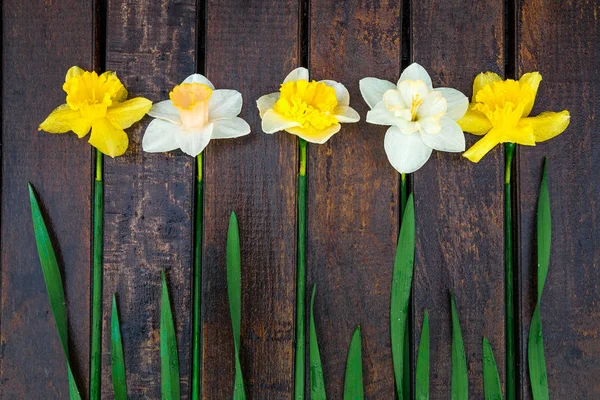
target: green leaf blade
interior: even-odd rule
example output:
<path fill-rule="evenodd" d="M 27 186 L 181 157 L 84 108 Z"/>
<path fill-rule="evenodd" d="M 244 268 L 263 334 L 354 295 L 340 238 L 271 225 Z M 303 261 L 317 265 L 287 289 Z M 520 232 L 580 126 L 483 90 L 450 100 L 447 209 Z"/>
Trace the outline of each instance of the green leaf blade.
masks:
<path fill-rule="evenodd" d="M 485 400 L 502 400 L 502 390 L 496 363 L 491 345 L 485 336 L 483 339 L 482 355 L 483 359 L 483 374 L 484 392 Z"/>
<path fill-rule="evenodd" d="M 408 320 L 409 304 L 413 273 L 415 242 L 415 229 L 414 202 L 412 194 L 408 198 L 403 215 L 402 225 L 400 231 L 394 265 L 391 292 L 390 321 L 390 329 L 392 348 L 392 355 L 397 396 L 399 400 L 403 400 L 403 385 L 405 369 L 405 338 Z"/>
<path fill-rule="evenodd" d="M 314 315 L 314 303 L 316 288 L 315 284 L 312 291 L 310 307 L 310 351 L 309 355 L 310 365 L 310 376 L 311 400 L 326 400 L 326 395 L 325 386 L 324 382 L 323 371 L 318 343 Z"/>
<path fill-rule="evenodd" d="M 419 343 L 416 373 L 415 396 L 416 400 L 429 400 L 430 376 L 430 346 L 429 323 L 428 311 L 425 311 L 420 341 Z"/>
<path fill-rule="evenodd" d="M 362 364 L 361 341 L 360 326 L 358 326 L 354 333 L 349 347 L 346 370 L 344 388 L 344 400 L 360 400 L 364 399 L 364 389 L 362 371 Z"/>
<path fill-rule="evenodd" d="M 126 377 L 122 339 L 120 328 L 119 316 L 117 307 L 115 294 L 113 294 L 111 321 L 111 362 L 112 380 L 114 396 L 114 400 L 127 400 L 127 394 Z"/>
<path fill-rule="evenodd" d="M 454 297 L 451 292 L 452 333 L 452 357 L 451 400 L 468 400 L 468 376 L 465 351 L 458 313 L 456 307 Z"/>
<path fill-rule="evenodd" d="M 179 364 L 175 329 L 169 295 L 164 271 L 162 271 L 162 290 L 161 303 L 160 326 L 160 349 L 161 371 L 161 392 L 163 400 L 180 400 L 180 385 Z"/>

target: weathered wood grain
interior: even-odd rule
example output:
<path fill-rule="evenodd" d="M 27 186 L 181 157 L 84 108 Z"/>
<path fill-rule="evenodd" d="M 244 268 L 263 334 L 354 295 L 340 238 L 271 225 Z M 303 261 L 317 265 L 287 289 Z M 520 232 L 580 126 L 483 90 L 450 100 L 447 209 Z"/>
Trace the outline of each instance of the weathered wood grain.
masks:
<path fill-rule="evenodd" d="M 193 189 L 195 180 L 194 159 L 178 150 L 165 154 L 150 154 L 142 152 L 141 141 L 148 117 L 129 129 L 130 146 L 126 154 L 115 159 L 105 158 L 104 281 L 103 382 L 103 397 L 111 398 L 109 339 L 110 303 L 112 292 L 117 292 L 124 346 L 129 399 L 160 398 L 159 328 L 160 292 L 160 269 L 166 269 L 177 332 L 180 361 L 182 398 L 187 398 L 190 372 L 192 232 Z M 106 69 L 117 72 L 132 96 L 144 96 L 154 101 L 166 99 L 171 88 L 195 71 L 196 31 L 196 1 L 109 0 L 107 14 Z"/>
<path fill-rule="evenodd" d="M 518 72 L 540 71 L 543 78 L 532 115 L 543 111 L 568 109 L 571 113 L 571 124 L 562 135 L 533 148 L 519 147 L 518 168 L 521 249 L 520 253 L 522 304 L 522 375 L 526 382 L 522 389 L 522 399 L 532 399 L 527 370 L 527 338 L 537 292 L 536 225 L 536 207 L 544 155 L 549 157 L 548 170 L 552 218 L 552 248 L 549 271 L 542 299 L 541 311 L 547 368 L 551 398 L 591 399 L 600 397 L 600 343 L 599 339 L 600 319 L 600 271 L 600 214 L 598 210 L 600 203 L 600 148 L 596 143 L 599 130 L 598 117 L 600 110 L 600 57 L 598 3 L 594 1 L 555 2 L 550 0 L 519 1 L 518 14 Z"/>
<path fill-rule="evenodd" d="M 388 161 L 382 144 L 386 128 L 366 124 L 364 120 L 368 107 L 361 97 L 358 84 L 361 77 L 370 76 L 397 81 L 400 68 L 401 1 L 356 2 L 352 1 L 336 2 L 312 0 L 310 4 L 309 27 L 309 64 L 313 80 L 333 79 L 346 85 L 350 92 L 352 106 L 360 113 L 363 120 L 357 124 L 343 125 L 341 131 L 324 145 L 308 145 L 307 258 L 308 289 L 316 282 L 315 315 L 328 398 L 342 398 L 344 375 L 348 346 L 356 325 L 360 323 L 363 336 L 363 367 L 366 398 L 393 398 L 394 388 L 389 331 L 389 309 L 392 269 L 399 225 L 399 177 Z"/>
<path fill-rule="evenodd" d="M 75 64 L 88 69 L 93 69 L 93 1 L 66 0 L 60 2 L 7 0 L 3 2 L 2 119 L 2 188 L 0 344 L 0 399 L 68 399 L 67 370 L 63 352 L 52 315 L 34 239 L 27 188 L 27 180 L 36 188 L 63 273 L 68 311 L 71 355 L 80 391 L 87 392 L 89 355 L 90 241 L 91 149 L 85 140 L 78 140 L 74 134 L 54 135 L 36 130 L 38 126 L 54 108 L 66 101 L 62 88 L 66 71 Z"/>
<path fill-rule="evenodd" d="M 486 336 L 493 347 L 501 380 L 505 382 L 504 363 L 504 305 L 503 198 L 503 149 L 499 146 L 476 165 L 457 154 L 434 152 L 428 163 L 413 175 L 417 231 L 413 299 L 415 332 L 420 332 L 424 310 L 429 309 L 431 350 L 431 399 L 449 399 L 451 376 L 451 327 L 449 290 L 454 292 L 462 328 L 469 375 L 469 395 L 473 398 L 483 398 L 482 368 L 482 337 Z M 412 3 L 413 60 L 424 66 L 432 77 L 434 87 L 443 86 L 457 88 L 471 98 L 473 78 L 481 71 L 504 72 L 504 23 L 502 2 L 465 0 L 454 2 L 427 0 Z M 471 145 L 479 138 L 467 134 L 467 146 Z M 415 334 L 413 345 L 416 352 L 417 343 Z"/>
<path fill-rule="evenodd" d="M 241 116 L 252 126 L 252 134 L 239 139 L 212 141 L 206 150 L 205 163 L 205 197 L 202 318 L 203 322 L 203 397 L 207 399 L 231 398 L 233 383 L 233 341 L 227 297 L 225 269 L 225 250 L 228 219 L 232 210 L 236 212 L 240 228 L 242 271 L 242 302 L 241 361 L 248 397 L 259 399 L 290 399 L 292 394 L 296 244 L 296 199 L 297 148 L 296 139 L 285 133 L 267 135 L 262 132 L 255 101 L 263 94 L 277 91 L 286 74 L 299 65 L 299 39 L 298 34 L 299 2 L 294 0 L 255 1 L 211 0 L 207 2 L 206 60 L 206 75 L 218 87 L 240 90 L 245 100 Z"/>

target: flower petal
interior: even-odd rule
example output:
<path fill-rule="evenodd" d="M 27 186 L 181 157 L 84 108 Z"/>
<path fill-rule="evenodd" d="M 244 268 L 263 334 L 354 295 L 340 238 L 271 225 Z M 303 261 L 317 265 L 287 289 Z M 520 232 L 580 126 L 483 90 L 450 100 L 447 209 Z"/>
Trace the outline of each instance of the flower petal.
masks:
<path fill-rule="evenodd" d="M 419 120 L 423 118 L 432 117 L 440 117 L 446 114 L 448 109 L 448 103 L 444 96 L 440 92 L 432 91 L 424 95 L 422 103 L 417 109 L 417 113 L 416 114 Z M 410 108 L 408 111 L 410 117 Z"/>
<path fill-rule="evenodd" d="M 220 139 L 233 138 L 242 136 L 246 135 L 250 133 L 251 129 L 247 122 L 241 118 L 237 117 L 229 119 L 223 119 L 213 122 L 214 125 L 212 135 L 212 139 Z"/>
<path fill-rule="evenodd" d="M 270 109 L 263 115 L 262 122 L 262 130 L 266 133 L 273 133 L 284 130 L 294 127 L 301 127 L 301 124 L 295 121 L 291 121 L 286 119 L 272 109 Z"/>
<path fill-rule="evenodd" d="M 422 66 L 417 63 L 412 63 L 403 71 L 397 84 L 399 86 L 402 81 L 409 80 L 420 80 L 424 81 L 426 85 L 429 90 L 433 90 L 432 81 L 428 73 Z"/>
<path fill-rule="evenodd" d="M 209 86 L 212 90 L 216 90 L 213 84 L 203 75 L 199 74 L 193 74 L 189 76 L 181 83 L 196 83 L 203 84 Z"/>
<path fill-rule="evenodd" d="M 463 131 L 457 123 L 452 119 L 446 116 L 440 118 L 439 122 L 441 126 L 441 131 L 436 134 L 422 134 L 421 138 L 425 144 L 435 150 L 449 152 L 463 152 L 465 149 L 465 139 Z"/>
<path fill-rule="evenodd" d="M 67 72 L 65 78 L 65 82 L 74 77 L 82 75 L 85 71 L 81 68 L 77 66 L 72 66 Z"/>
<path fill-rule="evenodd" d="M 476 163 L 480 161 L 483 156 L 484 156 L 497 145 L 501 143 L 501 136 L 495 130 L 491 130 L 490 132 L 486 134 L 471 147 L 462 155 L 471 161 Z"/>
<path fill-rule="evenodd" d="M 535 117 L 524 118 L 523 120 L 531 125 L 536 142 L 542 142 L 550 139 L 562 133 L 568 126 L 570 122 L 570 113 L 566 110 L 559 112 L 544 112 Z"/>
<path fill-rule="evenodd" d="M 86 135 L 89 131 L 91 127 L 91 121 L 82 118 L 80 112 L 78 111 L 71 110 L 67 104 L 63 104 L 52 111 L 52 113 L 39 125 L 38 130 L 43 130 L 50 133 L 64 133 L 72 130 L 80 138 Z"/>
<path fill-rule="evenodd" d="M 153 153 L 156 152 L 167 152 L 179 148 L 179 143 L 176 137 L 180 134 L 185 134 L 179 125 L 160 119 L 154 119 L 149 124 L 144 134 L 142 142 L 142 147 L 144 151 Z"/>
<path fill-rule="evenodd" d="M 152 101 L 142 97 L 137 97 L 109 107 L 107 111 L 106 116 L 114 125 L 119 126 L 123 129 L 129 128 L 134 123 L 142 119 L 145 114 L 152 108 Z"/>
<path fill-rule="evenodd" d="M 491 123 L 485 114 L 479 111 L 473 109 L 475 103 L 471 103 L 468 110 L 465 114 L 458 122 L 459 125 L 463 131 L 476 135 L 482 135 L 487 133 L 492 127 Z"/>
<path fill-rule="evenodd" d="M 300 67 L 295 69 L 286 76 L 283 83 L 290 81 L 304 80 L 307 81 L 309 80 L 309 70 L 303 67 Z"/>
<path fill-rule="evenodd" d="M 529 85 L 533 91 L 534 95 L 531 101 L 530 101 L 525 105 L 522 117 L 527 117 L 531 112 L 534 105 L 536 95 L 541 81 L 542 81 L 542 75 L 538 72 L 530 72 L 532 73 L 527 73 L 522 76 L 519 81 L 520 85 Z"/>
<path fill-rule="evenodd" d="M 389 90 L 397 90 L 397 87 L 391 82 L 385 80 L 369 77 L 360 80 L 359 85 L 362 97 L 372 110 L 383 98 L 384 93 Z"/>
<path fill-rule="evenodd" d="M 482 89 L 487 85 L 497 81 L 501 81 L 503 79 L 499 75 L 493 72 L 487 72 L 478 74 L 474 80 L 473 87 L 473 94 L 472 99 L 474 102 L 478 92 Z"/>
<path fill-rule="evenodd" d="M 259 110 L 260 117 L 262 118 L 266 112 L 270 109 L 272 109 L 279 98 L 281 93 L 277 92 L 265 95 L 261 97 L 257 100 L 257 106 Z"/>
<path fill-rule="evenodd" d="M 114 124 L 106 118 L 100 118 L 102 119 L 95 120 L 92 125 L 92 132 L 89 141 L 89 143 L 103 153 L 113 158 L 121 155 L 127 150 L 129 141 L 128 137 L 124 130 Z"/>
<path fill-rule="evenodd" d="M 467 97 L 461 92 L 455 89 L 451 88 L 435 88 L 434 91 L 442 93 L 447 102 L 446 116 L 451 118 L 456 121 L 464 116 L 469 106 L 469 102 Z"/>
<path fill-rule="evenodd" d="M 153 104 L 150 110 L 147 114 L 152 117 L 170 122 L 179 125 L 182 123 L 180 114 L 177 108 L 173 104 L 171 100 L 166 100 Z"/>
<path fill-rule="evenodd" d="M 348 91 L 346 87 L 342 84 L 338 82 L 331 80 L 324 80 L 319 81 L 335 89 L 336 97 L 339 106 L 348 106 L 350 101 L 350 96 Z"/>
<path fill-rule="evenodd" d="M 341 125 L 338 123 L 320 131 L 308 128 L 296 127 L 287 128 L 286 131 L 296 135 L 311 143 L 322 144 L 326 142 L 335 134 L 341 129 Z"/>
<path fill-rule="evenodd" d="M 339 105 L 334 109 L 334 114 L 340 123 L 354 123 L 360 121 L 360 116 L 352 107 Z"/>
<path fill-rule="evenodd" d="M 405 121 L 400 118 L 396 117 L 392 111 L 388 110 L 383 100 L 378 102 L 372 110 L 367 112 L 366 121 L 369 123 L 379 125 L 387 125 L 387 126 L 403 124 Z"/>
<path fill-rule="evenodd" d="M 220 89 L 222 90 L 214 90 L 209 100 L 209 121 L 214 121 L 226 118 L 233 118 L 240 114 L 242 107 L 242 96 L 240 92 L 233 90 Z"/>
<path fill-rule="evenodd" d="M 179 146 L 183 152 L 191 156 L 195 157 L 203 151 L 211 140 L 214 124 L 215 123 L 210 123 L 199 129 L 191 131 L 184 131 L 176 136 Z"/>
<path fill-rule="evenodd" d="M 386 133 L 384 141 L 384 147 L 389 161 L 396 170 L 401 173 L 411 173 L 417 170 L 423 166 L 431 156 L 432 149 L 423 142 L 419 133 L 405 134 L 401 132 L 399 128 L 395 127 L 390 127 Z"/>

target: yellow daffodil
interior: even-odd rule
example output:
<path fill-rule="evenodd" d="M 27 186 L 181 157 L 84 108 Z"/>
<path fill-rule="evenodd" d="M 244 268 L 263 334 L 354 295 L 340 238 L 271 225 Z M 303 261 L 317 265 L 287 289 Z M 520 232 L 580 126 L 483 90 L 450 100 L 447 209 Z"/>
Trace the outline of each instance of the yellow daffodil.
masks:
<path fill-rule="evenodd" d="M 262 122 L 263 132 L 271 134 L 283 130 L 296 135 L 309 142 L 321 144 L 325 142 L 341 129 L 340 123 L 351 123 L 359 121 L 360 117 L 356 111 L 349 106 L 350 95 L 347 89 L 340 83 L 331 80 L 309 81 L 309 74 L 307 68 L 297 68 L 286 77 L 278 92 L 262 96 L 257 102 Z"/>
<path fill-rule="evenodd" d="M 480 73 L 475 79 L 473 86 L 473 101 L 464 117 L 457 122 L 465 132 L 484 136 L 463 154 L 467 158 L 476 163 L 494 147 L 498 144 L 508 142 L 532 146 L 539 142 L 545 141 L 562 133 L 569 126 L 570 115 L 567 110 L 559 112 L 544 112 L 535 117 L 528 117 L 534 104 L 538 88 L 542 78 L 539 72 L 525 73 L 518 82 L 510 79 L 502 80 L 500 76 L 492 72 Z"/>
<path fill-rule="evenodd" d="M 152 105 L 150 100 L 140 97 L 126 100 L 128 93 L 123 85 L 114 72 L 106 72 L 100 75 L 95 72 L 89 72 L 75 66 L 68 70 L 62 89 L 67 93 L 66 103 L 55 109 L 37 129 L 53 133 L 64 133 L 72 130 L 80 138 L 86 136 L 91 128 L 89 143 L 103 153 L 112 157 L 122 155 L 127 149 L 129 140 L 124 130 L 142 118 L 150 109 Z"/>

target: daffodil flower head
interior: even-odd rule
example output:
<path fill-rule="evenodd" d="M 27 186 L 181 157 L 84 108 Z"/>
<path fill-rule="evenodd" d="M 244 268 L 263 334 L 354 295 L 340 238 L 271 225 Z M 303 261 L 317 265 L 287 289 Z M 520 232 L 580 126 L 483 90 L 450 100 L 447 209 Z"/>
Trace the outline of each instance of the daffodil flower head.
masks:
<path fill-rule="evenodd" d="M 340 123 L 350 123 L 359 121 L 360 117 L 356 111 L 349 106 L 350 95 L 347 89 L 341 84 L 332 80 L 309 81 L 309 74 L 307 68 L 297 68 L 286 77 L 278 92 L 265 95 L 258 100 L 257 104 L 262 120 L 262 128 L 264 132 L 270 134 L 280 131 L 285 131 L 298 136 L 309 142 L 321 144 L 325 142 L 341 129 Z"/>
<path fill-rule="evenodd" d="M 62 133 L 73 131 L 80 138 L 86 136 L 91 128 L 89 143 L 103 153 L 112 157 L 121 155 L 126 151 L 129 142 L 128 137 L 124 130 L 139 120 L 150 110 L 152 103 L 147 99 L 141 97 L 126 100 L 128 93 L 123 85 L 114 72 L 106 72 L 100 75 L 95 72 L 90 72 L 74 66 L 67 72 L 63 89 L 66 93 L 66 103 L 55 109 L 37 129 L 53 133 Z"/>
<path fill-rule="evenodd" d="M 544 112 L 536 117 L 529 117 L 535 101 L 536 96 L 542 77 L 539 72 L 525 73 L 519 81 L 510 79 L 504 80 L 494 73 L 486 72 L 478 75 L 475 79 L 473 86 L 473 101 L 464 117 L 459 120 L 459 124 L 464 131 L 477 135 L 485 136 L 463 154 L 467 158 L 473 162 L 477 162 L 494 147 L 498 144 L 508 142 L 531 146 L 559 135 L 567 128 L 570 120 L 570 115 L 568 111 L 554 112 Z"/>
<path fill-rule="evenodd" d="M 465 148 L 464 135 L 456 121 L 464 115 L 468 107 L 468 98 L 456 89 L 446 88 L 433 88 L 431 78 L 424 68 L 417 63 L 413 63 L 403 71 L 397 84 L 376 78 L 365 78 L 360 81 L 360 88 L 362 96 L 371 109 L 367 114 L 367 123 L 390 126 L 385 136 L 384 147 L 389 160 L 393 167 L 401 173 L 411 173 L 422 167 L 430 157 L 433 150 L 452 152 L 462 152 Z"/>
<path fill-rule="evenodd" d="M 221 89 L 216 90 L 213 84 L 205 77 L 199 74 L 194 74 L 185 79 L 181 84 L 173 88 L 169 95 L 170 99 L 154 104 L 148 114 L 155 118 L 148 126 L 144 135 L 142 143 L 143 150 L 147 152 L 165 152 L 174 150 L 179 148 L 185 153 L 192 156 L 197 156 L 205 149 L 211 139 L 222 139 L 239 137 L 250 133 L 250 126 L 242 119 L 238 117 L 242 108 L 242 96 L 238 91 Z"/>

